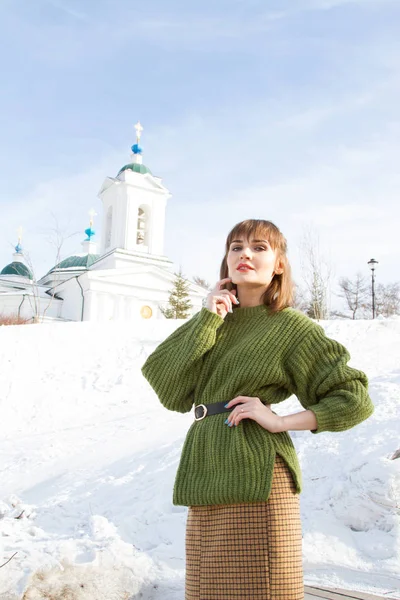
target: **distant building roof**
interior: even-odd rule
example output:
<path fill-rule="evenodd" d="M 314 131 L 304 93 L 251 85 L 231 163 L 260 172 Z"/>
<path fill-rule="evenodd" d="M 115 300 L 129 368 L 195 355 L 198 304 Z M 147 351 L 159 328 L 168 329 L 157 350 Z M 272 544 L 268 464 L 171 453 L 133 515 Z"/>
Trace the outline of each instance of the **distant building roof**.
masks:
<path fill-rule="evenodd" d="M 82 270 L 87 269 L 101 256 L 97 254 L 86 254 L 84 255 L 74 255 L 67 258 L 63 260 L 52 268 L 49 272 L 50 273 L 56 270 L 67 269 L 78 269 Z"/>

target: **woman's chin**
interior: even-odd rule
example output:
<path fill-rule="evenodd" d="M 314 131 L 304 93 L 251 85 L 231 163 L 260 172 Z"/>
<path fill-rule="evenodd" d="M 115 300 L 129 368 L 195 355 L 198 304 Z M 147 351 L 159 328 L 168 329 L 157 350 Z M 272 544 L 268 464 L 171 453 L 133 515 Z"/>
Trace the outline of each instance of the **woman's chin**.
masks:
<path fill-rule="evenodd" d="M 238 272 L 240 273 L 236 273 L 230 276 L 232 280 L 232 283 L 240 283 L 238 284 L 245 283 L 251 281 L 251 278 L 249 277 L 249 273 L 245 272 L 242 273 Z"/>

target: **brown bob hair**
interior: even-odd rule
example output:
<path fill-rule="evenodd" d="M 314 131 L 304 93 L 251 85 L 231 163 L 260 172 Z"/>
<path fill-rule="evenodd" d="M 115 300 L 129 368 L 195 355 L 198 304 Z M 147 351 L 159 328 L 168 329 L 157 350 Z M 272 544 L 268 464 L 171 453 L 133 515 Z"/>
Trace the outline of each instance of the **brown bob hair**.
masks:
<path fill-rule="evenodd" d="M 255 239 L 267 239 L 273 249 L 277 254 L 277 259 L 284 271 L 280 274 L 275 273 L 270 284 L 262 296 L 262 300 L 265 305 L 269 307 L 271 312 L 277 312 L 292 305 L 294 296 L 294 284 L 292 278 L 290 265 L 287 256 L 287 241 L 279 229 L 274 223 L 265 220 L 250 219 L 241 222 L 235 225 L 226 238 L 225 255 L 222 261 L 220 271 L 220 279 L 227 278 L 229 275 L 227 263 L 227 256 L 229 252 L 232 241 L 241 237 L 248 240 Z M 230 290 L 234 288 L 236 284 L 228 283 L 225 287 Z"/>

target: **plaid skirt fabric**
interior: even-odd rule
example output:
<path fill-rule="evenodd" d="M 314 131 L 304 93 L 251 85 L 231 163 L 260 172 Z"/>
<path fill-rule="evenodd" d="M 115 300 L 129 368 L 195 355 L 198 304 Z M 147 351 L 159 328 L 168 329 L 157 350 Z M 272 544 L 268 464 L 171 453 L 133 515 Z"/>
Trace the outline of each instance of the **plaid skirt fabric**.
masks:
<path fill-rule="evenodd" d="M 189 508 L 186 533 L 186 600 L 304 600 L 304 593 L 302 562 L 302 537 L 300 517 L 299 496 L 295 491 L 293 480 L 289 470 L 283 459 L 277 455 L 274 470 L 271 494 L 267 502 L 209 506 L 193 506 Z"/>

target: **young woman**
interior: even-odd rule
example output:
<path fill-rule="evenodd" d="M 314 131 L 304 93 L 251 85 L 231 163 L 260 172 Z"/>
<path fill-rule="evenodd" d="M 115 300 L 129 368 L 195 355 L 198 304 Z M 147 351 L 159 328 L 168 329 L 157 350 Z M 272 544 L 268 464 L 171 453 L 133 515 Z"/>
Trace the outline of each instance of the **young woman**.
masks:
<path fill-rule="evenodd" d="M 288 432 L 292 430 L 309 430 L 313 433 L 343 431 L 360 423 L 372 414 L 373 406 L 367 392 L 367 379 L 363 373 L 348 366 L 349 354 L 341 344 L 326 337 L 322 328 L 306 316 L 290 307 L 293 289 L 285 237 L 272 222 L 261 220 L 247 220 L 236 225 L 228 235 L 219 281 L 208 296 L 205 307 L 160 344 L 141 369 L 164 406 L 170 410 L 188 412 L 195 406 L 195 420 L 187 434 L 174 487 L 174 504 L 189 506 L 186 539 L 186 600 L 300 600 L 304 598 L 302 563 L 302 541 L 298 494 L 301 490 L 301 473 L 295 450 Z M 270 407 L 293 394 L 297 396 L 304 410 L 281 418 Z"/>

